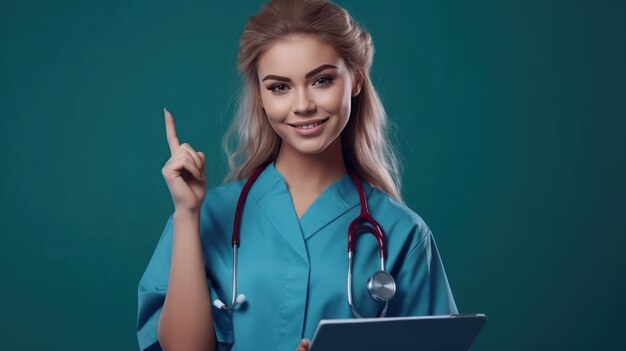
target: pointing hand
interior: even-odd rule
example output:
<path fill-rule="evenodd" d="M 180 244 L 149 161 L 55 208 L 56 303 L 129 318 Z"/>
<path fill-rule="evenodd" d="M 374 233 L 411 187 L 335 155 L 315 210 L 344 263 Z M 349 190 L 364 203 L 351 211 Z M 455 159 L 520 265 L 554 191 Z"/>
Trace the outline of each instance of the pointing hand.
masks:
<path fill-rule="evenodd" d="M 177 211 L 186 211 L 190 212 L 199 211 L 202 202 L 206 194 L 206 184 L 205 155 L 201 152 L 197 152 L 187 143 L 180 144 L 177 136 L 173 117 L 170 112 L 164 109 L 164 113 L 167 139 L 170 148 L 171 156 L 162 169 L 162 173 L 166 181 Z"/>

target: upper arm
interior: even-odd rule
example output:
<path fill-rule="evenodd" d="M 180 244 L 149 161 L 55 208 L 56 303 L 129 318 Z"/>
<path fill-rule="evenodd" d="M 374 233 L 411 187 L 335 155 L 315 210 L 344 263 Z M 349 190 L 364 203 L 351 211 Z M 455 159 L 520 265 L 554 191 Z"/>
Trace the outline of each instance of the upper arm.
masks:
<path fill-rule="evenodd" d="M 139 282 L 138 289 L 137 337 L 139 342 L 140 350 L 144 350 L 150 346 L 156 343 L 156 351 L 161 349 L 157 342 L 158 338 L 157 332 L 158 322 L 164 302 L 168 284 L 171 258 L 173 233 L 173 216 L 170 216 L 163 230 L 161 237 L 143 274 Z"/>
<path fill-rule="evenodd" d="M 437 246 L 430 230 L 428 230 L 422 237 L 418 244 L 408 252 L 396 276 L 397 294 L 389 303 L 390 316 L 437 315 L 456 313 L 458 312 L 448 281 Z"/>
<path fill-rule="evenodd" d="M 158 324 L 168 287 L 172 254 L 173 236 L 173 213 L 165 225 L 163 231 L 149 262 L 138 284 L 137 338 L 141 350 L 162 350 L 158 340 Z M 228 350 L 232 347 L 234 340 L 232 321 L 230 314 L 220 310 L 211 305 L 213 316 L 213 327 L 216 333 L 217 350 Z M 215 223 L 204 211 L 201 220 L 201 231 L 204 241 L 208 233 L 209 223 Z M 211 299 L 215 299 L 218 295 L 212 284 L 207 278 L 207 284 L 209 288 Z M 204 245 L 206 249 L 212 245 Z"/>

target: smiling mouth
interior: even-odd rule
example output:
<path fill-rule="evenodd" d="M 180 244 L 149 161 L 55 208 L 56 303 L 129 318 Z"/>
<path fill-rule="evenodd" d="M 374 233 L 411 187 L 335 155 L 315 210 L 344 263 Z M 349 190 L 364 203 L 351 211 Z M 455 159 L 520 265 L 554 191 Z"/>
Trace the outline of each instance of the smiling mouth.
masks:
<path fill-rule="evenodd" d="M 328 120 L 328 118 L 326 119 L 308 124 L 297 125 L 291 124 L 290 125 L 298 129 L 302 129 L 305 130 L 314 128 L 324 123 Z"/>

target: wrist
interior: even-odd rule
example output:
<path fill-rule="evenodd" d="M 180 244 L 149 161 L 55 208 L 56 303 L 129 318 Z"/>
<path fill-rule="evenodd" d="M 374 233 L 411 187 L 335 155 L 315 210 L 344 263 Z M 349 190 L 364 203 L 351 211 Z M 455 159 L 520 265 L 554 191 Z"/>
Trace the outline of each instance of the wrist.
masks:
<path fill-rule="evenodd" d="M 195 220 L 199 219 L 200 215 L 200 211 L 198 210 L 179 209 L 175 209 L 174 216 L 175 219 L 191 219 Z"/>

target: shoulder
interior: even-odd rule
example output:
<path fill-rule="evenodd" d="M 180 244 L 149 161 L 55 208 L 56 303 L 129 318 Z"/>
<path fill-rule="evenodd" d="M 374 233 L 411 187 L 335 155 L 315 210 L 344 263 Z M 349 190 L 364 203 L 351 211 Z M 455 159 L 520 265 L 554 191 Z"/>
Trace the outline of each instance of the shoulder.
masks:
<path fill-rule="evenodd" d="M 245 178 L 244 180 L 238 180 L 225 183 L 221 185 L 215 186 L 207 189 L 206 195 L 202 205 L 203 209 L 209 209 L 216 203 L 224 204 L 233 201 L 237 201 L 245 182 Z"/>
<path fill-rule="evenodd" d="M 399 235 L 402 239 L 408 241 L 411 247 L 415 247 L 431 234 L 430 229 L 424 220 L 420 215 L 403 203 L 397 200 L 384 191 L 371 187 L 371 191 L 368 196 L 368 205 L 371 214 L 379 223 L 382 226 L 390 240 L 395 236 L 397 241 Z"/>
<path fill-rule="evenodd" d="M 245 181 L 246 180 L 236 180 L 220 185 L 208 188 L 200 210 L 202 223 L 206 224 L 217 225 L 234 217 L 237 202 Z"/>

